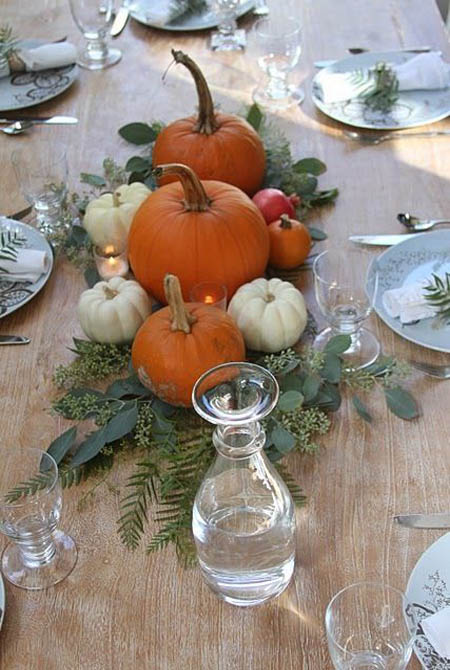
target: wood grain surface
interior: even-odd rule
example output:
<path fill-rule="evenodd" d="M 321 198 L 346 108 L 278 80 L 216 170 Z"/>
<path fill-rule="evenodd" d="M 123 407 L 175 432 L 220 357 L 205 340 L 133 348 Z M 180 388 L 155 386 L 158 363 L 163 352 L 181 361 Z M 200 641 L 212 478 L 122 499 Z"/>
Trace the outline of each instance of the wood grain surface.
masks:
<path fill-rule="evenodd" d="M 374 399 L 372 408 L 377 421 L 370 427 L 356 417 L 347 400 L 337 415 L 317 457 L 290 457 L 290 466 L 308 497 L 309 505 L 298 513 L 297 566 L 292 584 L 278 600 L 252 610 L 238 609 L 219 601 L 202 582 L 199 571 L 181 569 L 172 550 L 148 557 L 143 548 L 130 554 L 121 544 L 116 531 L 118 498 L 113 486 L 125 480 L 128 470 L 126 463 L 90 496 L 91 482 L 65 492 L 61 527 L 73 535 L 79 547 L 78 565 L 67 580 L 44 592 L 25 592 L 6 583 L 6 613 L 0 641 L 0 667 L 5 670 L 327 670 L 331 667 L 324 634 L 323 617 L 328 600 L 341 587 L 361 579 L 383 580 L 403 590 L 419 555 L 443 532 L 404 529 L 393 526 L 392 514 L 411 511 L 434 512 L 450 509 L 450 382 L 439 382 L 416 375 L 412 383 L 422 409 L 421 419 L 406 423 L 388 413 L 381 397 Z M 313 221 L 330 235 L 325 245 L 345 245 L 348 234 L 359 232 L 400 232 L 395 215 L 401 210 L 435 218 L 449 217 L 449 139 L 413 139 L 371 147 L 350 143 L 341 136 L 341 126 L 314 109 L 309 92 L 314 60 L 343 57 L 348 46 L 366 46 L 374 50 L 429 43 L 450 56 L 448 41 L 434 0 L 291 0 L 292 10 L 303 18 L 304 51 L 292 79 L 302 83 L 307 93 L 303 106 L 278 115 L 276 120 L 289 138 L 296 157 L 317 156 L 329 165 L 320 185 L 340 187 L 337 204 L 314 213 Z M 191 113 L 196 105 L 195 90 L 186 72 L 175 66 L 161 79 L 171 61 L 170 48 L 183 48 L 203 66 L 217 102 L 229 112 L 248 104 L 259 76 L 250 49 L 242 54 L 213 54 L 208 48 L 208 32 L 171 34 L 131 22 L 115 44 L 124 51 L 120 64 L 99 73 L 81 70 L 75 84 L 65 94 L 32 109 L 32 113 L 77 115 L 81 122 L 75 127 L 37 128 L 21 137 L 0 136 L 2 174 L 0 213 L 8 214 L 25 206 L 11 166 L 10 153 L 20 145 L 32 150 L 39 137 L 49 137 L 67 147 L 71 188 L 77 188 L 79 171 L 98 171 L 105 155 L 123 162 L 134 150 L 116 135 L 118 127 L 131 121 L 171 120 Z M 76 269 L 60 259 L 45 289 L 26 306 L 0 321 L 0 332 L 31 336 L 30 346 L 0 348 L 0 447 L 33 445 L 45 448 L 61 427 L 46 411 L 55 392 L 50 379 L 55 366 L 72 358 L 68 348 L 74 335 L 80 335 L 75 308 L 84 284 Z M 0 0 L 0 23 L 10 22 L 21 36 L 53 40 L 66 35 L 77 44 L 83 42 L 64 0 L 25 2 Z M 370 323 L 387 353 L 442 364 L 449 357 L 417 347 L 401 339 L 373 315 Z M 304 272 L 300 286 L 309 292 L 310 277 Z M 249 30 L 255 20 L 249 15 L 242 23 Z M 432 128 L 450 128 L 447 119 Z M 415 658 L 409 667 L 420 668 Z"/>

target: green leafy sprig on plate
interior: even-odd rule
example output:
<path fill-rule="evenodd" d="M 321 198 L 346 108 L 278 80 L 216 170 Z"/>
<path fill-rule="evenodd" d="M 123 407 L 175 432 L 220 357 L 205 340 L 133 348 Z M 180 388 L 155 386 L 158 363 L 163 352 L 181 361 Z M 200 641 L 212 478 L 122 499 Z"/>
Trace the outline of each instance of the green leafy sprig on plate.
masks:
<path fill-rule="evenodd" d="M 440 320 L 446 325 L 450 323 L 450 273 L 446 271 L 444 280 L 435 274 L 432 275 L 433 279 L 424 289 L 427 293 L 424 294 L 427 302 L 435 309 Z"/>
<path fill-rule="evenodd" d="M 8 25 L 0 26 L 0 67 L 4 67 L 10 57 L 16 52 L 18 43 L 18 38 L 14 35 L 12 27 Z"/>
<path fill-rule="evenodd" d="M 208 3 L 204 0 L 171 0 L 169 5 L 168 22 L 169 23 L 182 20 L 192 15 L 200 14 L 208 9 Z"/>
<path fill-rule="evenodd" d="M 353 82 L 362 89 L 358 93 L 358 98 L 362 100 L 369 109 L 383 113 L 389 113 L 398 99 L 398 91 L 399 83 L 396 74 L 390 65 L 384 62 L 380 62 L 366 72 L 358 70 L 353 75 Z"/>
<path fill-rule="evenodd" d="M 16 262 L 19 248 L 22 248 L 26 242 L 26 238 L 21 235 L 18 231 L 4 230 L 0 232 L 0 261 L 4 260 Z M 0 272 L 7 272 L 7 270 L 0 265 Z"/>

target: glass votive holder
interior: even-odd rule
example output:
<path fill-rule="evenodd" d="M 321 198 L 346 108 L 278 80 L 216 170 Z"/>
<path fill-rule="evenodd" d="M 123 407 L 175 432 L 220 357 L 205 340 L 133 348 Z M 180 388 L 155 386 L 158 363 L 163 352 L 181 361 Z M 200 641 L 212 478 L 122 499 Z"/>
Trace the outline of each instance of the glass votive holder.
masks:
<path fill-rule="evenodd" d="M 190 300 L 193 302 L 198 302 L 216 307 L 225 311 L 227 306 L 227 287 L 217 282 L 210 281 L 206 281 L 194 285 L 190 292 Z"/>
<path fill-rule="evenodd" d="M 123 277 L 127 275 L 129 269 L 129 265 L 127 255 L 127 247 L 120 247 L 111 243 L 106 245 L 103 247 L 96 246 L 93 253 L 98 273 L 103 280 L 108 280 L 116 276 Z"/>

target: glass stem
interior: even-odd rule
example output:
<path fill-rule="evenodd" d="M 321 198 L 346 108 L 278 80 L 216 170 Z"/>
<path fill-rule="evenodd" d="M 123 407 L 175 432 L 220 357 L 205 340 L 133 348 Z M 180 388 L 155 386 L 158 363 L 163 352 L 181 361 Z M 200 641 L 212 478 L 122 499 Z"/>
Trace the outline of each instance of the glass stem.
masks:
<path fill-rule="evenodd" d="M 95 38 L 91 38 L 87 37 L 87 42 L 85 52 L 88 58 L 92 63 L 96 63 L 103 62 L 106 60 L 108 53 L 108 46 L 106 41 L 104 37 L 100 34 Z"/>
<path fill-rule="evenodd" d="M 287 73 L 277 73 L 276 75 L 272 74 L 269 75 L 269 80 L 267 88 L 268 93 L 270 97 L 275 99 L 284 98 L 289 95 L 289 90 L 287 84 Z"/>
<path fill-rule="evenodd" d="M 226 35 L 232 35 L 236 31 L 237 27 L 237 23 L 234 17 L 234 13 L 223 13 L 220 18 L 220 22 L 218 26 L 218 30 L 221 34 Z"/>
<path fill-rule="evenodd" d="M 54 543 L 52 533 L 48 531 L 42 531 L 42 532 L 28 538 L 16 541 L 18 545 L 25 565 L 30 568 L 38 568 L 52 562 L 56 552 L 56 547 Z"/>

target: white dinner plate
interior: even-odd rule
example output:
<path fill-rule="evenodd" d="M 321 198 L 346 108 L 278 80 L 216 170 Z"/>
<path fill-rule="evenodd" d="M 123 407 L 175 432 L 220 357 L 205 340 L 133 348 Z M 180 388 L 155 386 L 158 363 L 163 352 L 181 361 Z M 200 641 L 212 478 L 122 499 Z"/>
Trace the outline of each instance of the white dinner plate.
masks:
<path fill-rule="evenodd" d="M 0 575 L 0 629 L 1 629 L 3 622 L 5 610 L 5 603 L 6 601 L 5 596 L 5 592 L 3 580 L 1 574 Z"/>
<path fill-rule="evenodd" d="M 170 0 L 136 0 L 128 4 L 131 17 L 143 24 L 149 26 L 169 31 L 193 31 L 209 29 L 217 26 L 217 18 L 212 9 L 208 7 L 203 13 L 189 15 L 184 18 L 176 19 L 168 24 L 167 19 L 170 4 Z M 241 0 L 240 6 L 237 12 L 237 18 L 241 17 L 255 6 L 253 1 Z"/>
<path fill-rule="evenodd" d="M 420 557 L 411 574 L 408 582 L 405 595 L 412 605 L 417 616 L 418 622 L 450 604 L 450 533 L 447 533 L 434 542 Z M 422 636 L 415 644 L 415 652 L 425 670 L 450 670 L 450 659 L 445 659 L 438 655 L 434 647 Z M 424 634 L 420 626 L 419 626 L 418 634 Z"/>
<path fill-rule="evenodd" d="M 394 318 L 388 315 L 382 303 L 382 296 L 385 290 L 396 288 L 408 284 L 430 278 L 433 272 L 441 277 L 445 276 L 445 272 L 450 272 L 450 230 L 442 230 L 418 234 L 387 249 L 377 259 L 379 271 L 379 283 L 374 308 L 379 317 L 395 332 L 405 339 L 427 348 L 450 353 L 450 325 L 444 325 L 434 318 L 424 319 L 412 324 L 402 324 L 398 318 Z"/>
<path fill-rule="evenodd" d="M 328 73 L 338 73 L 353 72 L 363 69 L 367 69 L 381 61 L 393 64 L 400 64 L 412 58 L 415 54 L 390 51 L 392 52 L 369 52 L 351 56 L 320 70 L 314 77 L 312 83 L 312 98 L 315 105 L 328 116 L 340 122 L 360 128 L 393 130 L 414 127 L 438 121 L 450 115 L 450 87 L 439 90 L 428 90 L 400 91 L 398 99 L 390 112 L 384 113 L 370 110 L 361 102 L 356 99 L 331 103 L 326 103 L 321 100 L 319 84 Z"/>
<path fill-rule="evenodd" d="M 16 73 L 6 77 L 0 78 L 0 111 L 7 111 L 16 110 L 32 106 L 51 99 L 63 92 L 75 81 L 78 73 L 78 66 L 74 64 L 63 67 L 35 72 Z M 38 40 L 23 40 L 21 44 L 28 47 L 36 47 L 45 42 Z"/>
<path fill-rule="evenodd" d="M 54 261 L 52 248 L 44 236 L 36 229 L 26 224 L 8 219 L 0 217 L 0 230 L 11 230 L 16 231 L 22 236 L 26 238 L 25 248 L 35 249 L 47 252 L 49 257 L 49 265 L 46 272 L 42 274 L 36 282 L 32 284 L 28 284 L 25 282 L 16 282 L 13 287 L 13 280 L 0 278 L 0 307 L 6 307 L 5 311 L 0 310 L 0 319 L 7 316 L 27 303 L 41 290 L 48 280 L 52 271 Z M 10 289 L 7 294 L 1 292 L 6 289 Z"/>

